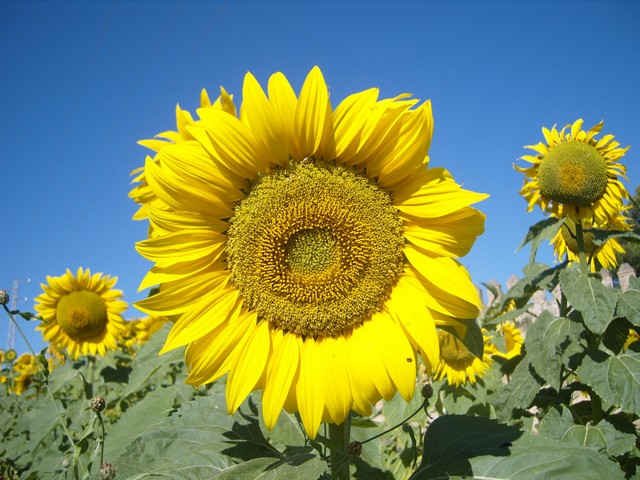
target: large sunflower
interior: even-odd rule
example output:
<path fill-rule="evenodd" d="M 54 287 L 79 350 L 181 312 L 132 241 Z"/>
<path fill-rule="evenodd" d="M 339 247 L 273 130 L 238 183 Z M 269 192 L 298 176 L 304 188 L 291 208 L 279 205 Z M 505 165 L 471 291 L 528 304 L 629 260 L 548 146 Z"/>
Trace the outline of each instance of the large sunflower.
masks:
<path fill-rule="evenodd" d="M 520 194 L 528 201 L 528 211 L 532 210 L 536 204 L 544 211 L 558 217 L 568 217 L 575 221 L 585 220 L 602 225 L 618 216 L 622 208 L 624 199 L 630 195 L 619 179 L 625 175 L 626 169 L 619 161 L 630 147 L 622 148 L 611 133 L 596 139 L 604 124 L 600 122 L 587 131 L 582 130 L 583 120 L 579 119 L 559 130 L 554 126 L 551 130 L 545 128 L 541 129 L 546 142 L 541 142 L 527 147 L 536 153 L 520 157 L 531 165 L 526 167 L 515 166 L 517 170 L 525 174 L 526 178 Z"/>
<path fill-rule="evenodd" d="M 584 235 L 584 247 L 591 271 L 595 271 L 600 268 L 613 269 L 618 265 L 620 255 L 625 253 L 625 251 L 621 244 L 614 238 L 608 238 L 602 245 L 598 246 L 594 243 L 594 234 L 587 231 Z M 579 263 L 579 251 L 576 236 L 576 223 L 567 218 L 560 229 L 553 238 L 551 242 L 553 246 L 555 255 L 558 260 L 563 260 L 566 256 L 569 262 L 575 263 Z M 631 230 L 627 217 L 621 214 L 607 224 L 606 228 L 610 230 L 626 231 Z M 591 221 L 582 220 L 583 227 L 587 229 L 594 228 Z"/>
<path fill-rule="evenodd" d="M 209 383 L 227 374 L 226 395 L 229 412 L 235 411 L 251 391 L 262 388 L 263 417 L 267 426 L 273 428 L 282 409 L 299 412 L 308 435 L 314 438 L 322 421 L 341 424 L 352 409 L 366 416 L 379 398 L 391 399 L 397 390 L 406 400 L 413 395 L 418 352 L 431 367 L 439 363 L 439 348 L 436 324 L 473 321 L 480 308 L 478 291 L 456 258 L 466 254 L 484 227 L 484 215 L 469 206 L 487 197 L 461 188 L 444 168 L 426 168 L 433 126 L 430 102 L 419 103 L 406 94 L 379 100 L 377 88 L 350 95 L 333 110 L 321 70 L 315 66 L 308 74 L 298 97 L 282 73 L 270 76 L 267 95 L 252 74 L 245 75 L 239 117 L 225 91 L 214 105 L 207 101 L 198 111 L 199 119 L 177 127 L 183 134 L 162 135 L 169 140 L 152 144 L 156 156 L 147 159 L 142 173 L 152 201 L 139 201 L 153 229 L 149 239 L 137 243 L 137 250 L 155 264 L 142 282 L 141 288 L 161 284 L 160 292 L 137 303 L 138 308 L 151 315 L 179 315 L 162 351 L 185 346 L 191 384 Z"/>
<path fill-rule="evenodd" d="M 124 330 L 124 321 L 120 315 L 127 307 L 127 303 L 121 300 L 122 291 L 113 289 L 118 277 L 112 277 L 98 273 L 91 275 L 90 270 L 79 268 L 75 276 L 68 268 L 65 274 L 58 277 L 47 276 L 47 284 L 41 284 L 44 293 L 36 298 L 35 310 L 39 313 L 42 321 L 37 328 L 54 348 L 61 351 L 66 350 L 71 357 L 75 359 L 82 355 L 104 355 L 108 349 L 117 349 L 117 344 Z"/>

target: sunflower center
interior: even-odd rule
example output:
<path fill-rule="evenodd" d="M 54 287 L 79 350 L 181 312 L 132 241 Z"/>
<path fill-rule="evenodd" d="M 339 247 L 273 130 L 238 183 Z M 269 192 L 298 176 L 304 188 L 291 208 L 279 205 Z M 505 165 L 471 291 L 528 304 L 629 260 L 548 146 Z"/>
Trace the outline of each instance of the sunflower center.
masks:
<path fill-rule="evenodd" d="M 324 337 L 344 334 L 382 308 L 403 266 L 401 221 L 388 194 L 354 170 L 344 167 L 304 160 L 261 177 L 253 186 L 247 196 L 236 208 L 227 233 L 227 261 L 232 274 L 232 280 L 240 291 L 246 306 L 277 327 L 301 336 Z"/>
<path fill-rule="evenodd" d="M 84 291 L 74 291 L 64 296 L 59 300 L 56 311 L 56 317 L 61 328 L 72 338 L 78 340 L 85 340 L 95 338 L 99 336 L 104 332 L 107 322 L 107 311 L 105 302 L 100 296 L 93 292 Z"/>
<path fill-rule="evenodd" d="M 301 230 L 290 237 L 285 248 L 285 260 L 292 272 L 311 275 L 323 272 L 339 261 L 339 248 L 336 241 L 329 230 L 323 229 L 315 228 L 307 230 Z"/>
<path fill-rule="evenodd" d="M 438 330 L 438 334 L 440 349 L 440 355 L 447 364 L 454 365 L 467 364 L 471 362 L 476 358 L 456 336 L 444 330 Z"/>
<path fill-rule="evenodd" d="M 541 162 L 538 172 L 541 194 L 546 197 L 556 202 L 581 206 L 587 206 L 600 199 L 606 190 L 607 182 L 607 165 L 605 160 L 594 146 L 580 142 L 570 142 L 553 146 Z"/>

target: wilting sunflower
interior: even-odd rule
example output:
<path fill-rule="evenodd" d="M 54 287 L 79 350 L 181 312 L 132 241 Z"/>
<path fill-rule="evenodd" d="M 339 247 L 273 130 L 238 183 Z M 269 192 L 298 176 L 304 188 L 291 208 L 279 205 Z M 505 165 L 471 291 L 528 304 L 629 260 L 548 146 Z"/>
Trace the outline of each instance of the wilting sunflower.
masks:
<path fill-rule="evenodd" d="M 630 195 L 619 179 L 626 174 L 626 169 L 619 161 L 630 147 L 622 148 L 611 133 L 596 139 L 604 124 L 600 122 L 587 131 L 582 130 L 583 120 L 579 119 L 559 130 L 554 126 L 551 130 L 545 128 L 541 129 L 546 142 L 541 142 L 527 147 L 536 153 L 520 157 L 532 165 L 527 167 L 516 166 L 517 170 L 525 174 L 526 178 L 520 194 L 528 201 L 528 211 L 532 210 L 536 204 L 544 211 L 558 217 L 568 217 L 575 221 L 586 220 L 602 226 L 620 214 L 624 199 Z"/>
<path fill-rule="evenodd" d="M 594 235 L 588 231 L 584 233 L 584 250 L 590 266 L 591 271 L 595 271 L 600 268 L 613 269 L 618 265 L 619 256 L 625 252 L 621 244 L 614 238 L 609 238 L 601 245 L 597 247 L 594 243 Z M 555 257 L 559 260 L 564 260 L 565 256 L 571 262 L 580 262 L 578 245 L 576 237 L 576 225 L 574 221 L 566 219 L 560 229 L 553 238 L 551 242 L 554 248 Z M 627 231 L 632 230 L 625 215 L 620 215 L 606 224 L 606 229 L 611 230 Z M 584 220 L 582 222 L 583 228 L 588 229 L 595 228 L 592 222 Z"/>
<path fill-rule="evenodd" d="M 487 331 L 483 329 L 483 334 L 484 346 L 482 358 L 478 357 L 469 350 L 459 338 L 464 336 L 463 331 L 457 336 L 443 329 L 437 331 L 439 340 L 440 352 L 440 362 L 434 370 L 434 378 L 438 380 L 445 378 L 450 385 L 457 386 L 467 383 L 474 383 L 487 372 L 492 363 L 492 355 L 495 355 L 496 350 Z"/>
<path fill-rule="evenodd" d="M 505 351 L 501 351 L 495 346 L 492 353 L 492 357 L 498 357 L 506 360 L 510 360 L 518 356 L 522 353 L 522 348 L 524 341 L 522 334 L 513 321 L 506 321 L 498 326 L 497 331 L 502 337 L 504 343 Z"/>
<path fill-rule="evenodd" d="M 41 331 L 46 341 L 50 342 L 55 349 L 67 352 L 74 359 L 82 355 L 104 355 L 108 350 L 117 348 L 117 344 L 124 330 L 124 322 L 120 314 L 127 308 L 127 303 L 121 300 L 122 291 L 113 289 L 118 277 L 112 277 L 98 273 L 91 275 L 90 270 L 79 268 L 75 276 L 68 268 L 66 273 L 58 277 L 47 276 L 47 284 L 41 284 L 44 293 L 36 298 L 35 310 L 39 313 L 43 322 L 36 328 Z"/>
<path fill-rule="evenodd" d="M 466 254 L 484 227 L 484 215 L 470 206 L 488 196 L 462 189 L 445 169 L 427 167 L 433 124 L 430 102 L 419 103 L 406 94 L 379 100 L 377 88 L 350 95 L 333 110 L 321 70 L 315 66 L 308 75 L 298 97 L 282 73 L 270 76 L 267 95 L 252 74 L 245 75 L 239 116 L 225 90 L 214 104 L 204 101 L 197 120 L 177 124 L 179 132 L 161 135 L 169 141 L 148 144 L 157 154 L 146 160 L 143 173 L 152 200 L 141 203 L 152 227 L 152 237 L 137 244 L 137 251 L 155 264 L 142 282 L 141 288 L 161 284 L 160 292 L 137 303 L 138 308 L 151 315 L 179 315 L 167 339 L 163 352 L 185 345 L 190 384 L 213 382 L 227 373 L 226 395 L 229 412 L 235 411 L 251 391 L 261 388 L 265 424 L 272 429 L 282 409 L 299 412 L 308 435 L 314 438 L 322 421 L 341 424 L 352 409 L 366 416 L 379 398 L 391 399 L 398 390 L 406 400 L 414 394 L 417 351 L 431 367 L 439 363 L 438 325 L 474 321 L 481 306 L 478 291 L 457 258 Z"/>

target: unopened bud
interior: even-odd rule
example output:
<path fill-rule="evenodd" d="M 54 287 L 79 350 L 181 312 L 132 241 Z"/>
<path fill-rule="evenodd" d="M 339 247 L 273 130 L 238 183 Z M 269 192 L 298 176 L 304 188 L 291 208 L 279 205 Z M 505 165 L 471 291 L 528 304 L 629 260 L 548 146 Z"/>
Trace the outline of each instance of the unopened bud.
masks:
<path fill-rule="evenodd" d="M 354 456 L 360 456 L 362 452 L 362 443 L 355 441 L 353 441 L 348 444 L 347 449 L 348 454 Z"/>
<path fill-rule="evenodd" d="M 0 290 L 0 305 L 7 305 L 9 302 L 10 297 L 8 292 L 5 290 Z"/>
<path fill-rule="evenodd" d="M 90 403 L 90 407 L 94 412 L 99 413 L 103 411 L 105 409 L 106 403 L 104 398 L 99 396 L 91 399 Z"/>
<path fill-rule="evenodd" d="M 112 464 L 108 463 L 103 463 L 100 468 L 100 472 L 101 478 L 103 480 L 113 480 L 116 476 L 116 470 L 114 466 Z"/>
<path fill-rule="evenodd" d="M 433 388 L 431 384 L 427 383 L 422 388 L 421 393 L 423 397 L 423 398 L 428 399 L 433 395 Z"/>

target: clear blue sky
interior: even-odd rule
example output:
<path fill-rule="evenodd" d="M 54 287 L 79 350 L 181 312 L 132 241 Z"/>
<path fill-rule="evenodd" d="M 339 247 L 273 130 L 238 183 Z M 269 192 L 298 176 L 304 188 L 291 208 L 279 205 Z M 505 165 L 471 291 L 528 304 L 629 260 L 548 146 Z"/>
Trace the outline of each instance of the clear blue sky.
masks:
<path fill-rule="evenodd" d="M 310 67 L 317 63 L 325 74 L 334 104 L 351 92 L 378 85 L 385 97 L 406 91 L 433 101 L 436 126 L 431 152 L 432 165 L 447 167 L 465 187 L 492 194 L 480 207 L 487 215 L 486 231 L 464 261 L 476 282 L 494 279 L 503 282 L 513 273 L 520 273 L 528 252 L 513 253 L 530 224 L 542 218 L 540 214 L 526 214 L 525 201 L 517 194 L 523 180 L 511 165 L 523 153 L 522 146 L 539 141 L 541 125 L 564 124 L 583 116 L 588 126 L 604 118 L 606 130 L 633 147 L 626 158 L 630 189 L 639 183 L 640 124 L 638 2 L 394 2 L 390 3 L 334 1 L 312 2 L 102 2 L 102 7 L 82 2 L 6 2 L 0 6 L 0 60 L 1 64 L 0 193 L 0 288 L 10 288 L 14 278 L 21 282 L 20 308 L 29 310 L 46 274 L 59 275 L 68 267 L 84 266 L 118 276 L 128 302 L 141 298 L 135 291 L 148 266 L 134 250 L 134 243 L 145 237 L 146 225 L 130 220 L 136 206 L 127 198 L 130 170 L 140 165 L 146 152 L 135 141 L 174 127 L 174 104 L 194 109 L 202 86 L 215 92 L 220 84 L 239 96 L 243 74 L 250 69 L 263 83 L 273 71 L 283 71 L 297 89 Z M 6 345 L 7 319 L 0 316 L 0 349 Z M 38 333 L 29 334 L 38 347 L 43 345 Z"/>

